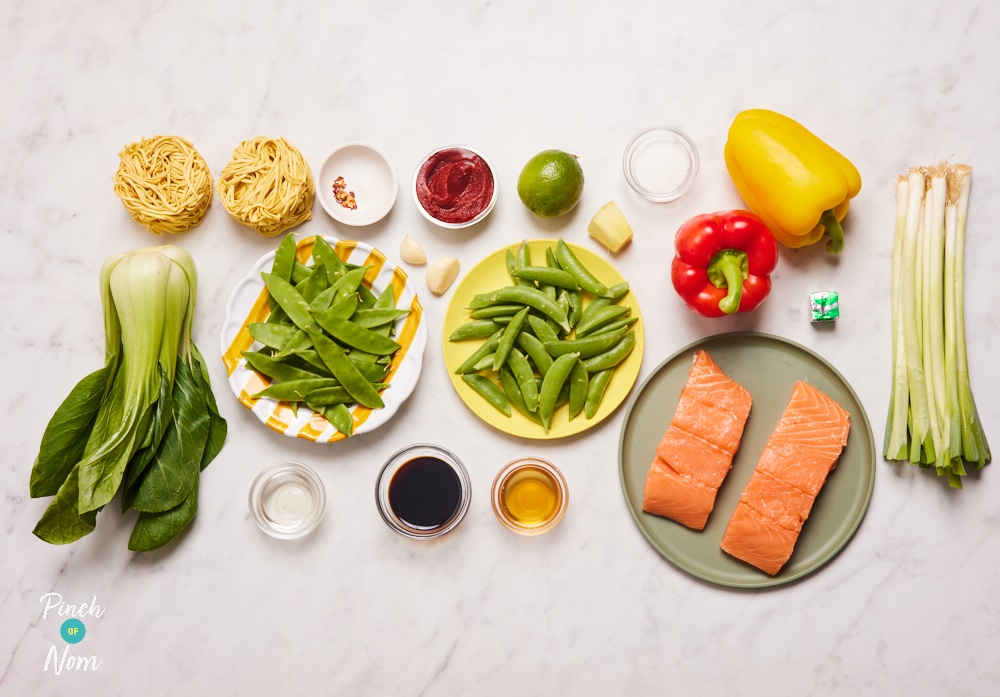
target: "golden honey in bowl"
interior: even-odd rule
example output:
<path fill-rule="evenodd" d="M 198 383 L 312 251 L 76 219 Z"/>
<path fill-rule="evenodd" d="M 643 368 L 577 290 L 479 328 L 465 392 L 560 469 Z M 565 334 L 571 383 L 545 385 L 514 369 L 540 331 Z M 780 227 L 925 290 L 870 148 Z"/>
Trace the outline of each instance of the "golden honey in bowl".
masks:
<path fill-rule="evenodd" d="M 555 526 L 563 516 L 568 500 L 566 483 L 560 472 L 552 464 L 538 458 L 523 458 L 508 464 L 497 476 L 494 482 L 492 496 L 493 508 L 499 520 L 508 528 L 518 533 L 530 535 L 542 533 Z"/>

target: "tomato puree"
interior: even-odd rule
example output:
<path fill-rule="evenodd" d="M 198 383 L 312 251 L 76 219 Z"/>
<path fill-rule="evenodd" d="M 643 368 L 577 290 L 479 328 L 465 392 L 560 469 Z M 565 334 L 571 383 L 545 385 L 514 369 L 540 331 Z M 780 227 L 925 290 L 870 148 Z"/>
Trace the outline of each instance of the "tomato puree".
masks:
<path fill-rule="evenodd" d="M 468 222 L 474 219 L 488 207 L 493 197 L 495 184 L 492 171 L 484 159 L 473 151 L 462 148 L 450 148 L 433 153 L 423 164 L 416 175 L 415 188 L 417 199 L 426 212 L 439 221 L 455 224 Z"/>

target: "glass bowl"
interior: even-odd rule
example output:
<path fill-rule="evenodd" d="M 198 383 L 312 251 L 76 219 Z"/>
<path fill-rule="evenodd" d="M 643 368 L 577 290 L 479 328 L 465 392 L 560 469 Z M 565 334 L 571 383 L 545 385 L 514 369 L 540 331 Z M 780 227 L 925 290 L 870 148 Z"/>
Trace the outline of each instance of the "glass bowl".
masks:
<path fill-rule="evenodd" d="M 562 474 L 554 465 L 540 458 L 526 457 L 511 461 L 499 472 L 494 481 L 491 493 L 491 502 L 496 516 L 505 527 L 521 535 L 537 535 L 548 531 L 560 522 L 568 506 L 568 487 Z"/>
<path fill-rule="evenodd" d="M 322 482 L 314 470 L 303 463 L 288 460 L 274 463 L 260 472 L 252 483 L 249 498 L 249 505 L 252 519 L 264 533 L 279 539 L 295 539 L 306 535 L 315 529 L 323 517 L 326 501 L 326 495 Z"/>
<path fill-rule="evenodd" d="M 683 195 L 691 188 L 699 169 L 699 156 L 695 144 L 683 131 L 669 126 L 652 126 L 638 132 L 627 144 L 623 158 L 623 167 L 626 179 L 632 188 L 643 197 L 654 202 L 667 202 L 675 200 Z"/>
<path fill-rule="evenodd" d="M 466 468 L 456 455 L 443 447 L 430 444 L 415 444 L 401 449 L 388 459 L 379 474 L 376 486 L 376 502 L 383 520 L 393 531 L 407 538 L 424 540 L 442 537 L 457 527 L 467 513 L 471 498 L 471 482 Z"/>

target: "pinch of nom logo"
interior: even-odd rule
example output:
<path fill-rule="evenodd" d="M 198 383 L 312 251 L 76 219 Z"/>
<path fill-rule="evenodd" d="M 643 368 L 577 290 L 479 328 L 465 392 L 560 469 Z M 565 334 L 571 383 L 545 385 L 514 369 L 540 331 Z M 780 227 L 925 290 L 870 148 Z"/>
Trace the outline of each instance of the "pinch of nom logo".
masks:
<path fill-rule="evenodd" d="M 64 670 L 79 671 L 97 671 L 102 663 L 96 655 L 86 656 L 75 653 L 71 654 L 70 649 L 83 641 L 87 633 L 87 627 L 82 619 L 101 618 L 107 608 L 99 605 L 95 595 L 90 603 L 72 604 L 64 602 L 62 595 L 56 592 L 51 592 L 41 596 L 40 601 L 44 606 L 42 620 L 47 620 L 50 614 L 57 618 L 66 618 L 61 623 L 59 631 L 61 639 L 66 643 L 61 652 L 55 643 L 50 646 L 44 664 L 44 672 L 51 670 L 56 676 L 61 675 Z"/>

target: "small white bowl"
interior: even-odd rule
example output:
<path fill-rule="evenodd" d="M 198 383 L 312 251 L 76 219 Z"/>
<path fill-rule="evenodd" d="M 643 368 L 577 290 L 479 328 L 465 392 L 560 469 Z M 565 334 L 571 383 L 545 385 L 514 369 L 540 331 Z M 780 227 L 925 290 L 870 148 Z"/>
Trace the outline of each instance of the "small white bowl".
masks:
<path fill-rule="evenodd" d="M 395 170 L 383 151 L 372 145 L 360 142 L 350 142 L 338 147 L 326 158 L 316 178 L 317 195 L 324 210 L 336 221 L 353 226 L 363 226 L 373 224 L 386 216 L 394 204 L 397 195 L 398 185 Z M 333 184 L 338 177 L 344 177 L 346 189 L 355 195 L 357 208 L 353 210 L 340 205 L 334 197 Z"/>
<path fill-rule="evenodd" d="M 416 206 L 425 219 L 440 227 L 450 229 L 457 229 L 469 227 L 483 220 L 492 210 L 497 200 L 499 188 L 495 170 L 492 164 L 484 154 L 476 149 L 463 145 L 453 145 L 435 149 L 422 159 L 414 172 L 412 190 L 413 195 Z M 493 182 L 493 189 L 491 198 L 484 208 L 471 219 L 459 222 L 450 222 L 438 219 L 425 209 L 420 199 L 418 188 L 420 174 L 425 164 L 432 158 L 440 153 L 452 150 L 467 151 L 480 159 L 485 163 Z"/>
<path fill-rule="evenodd" d="M 699 170 L 699 156 L 695 144 L 683 131 L 669 126 L 654 126 L 642 130 L 631 139 L 626 147 L 623 158 L 623 167 L 626 179 L 632 188 L 643 197 L 654 202 L 669 202 L 681 197 L 690 189 Z"/>

